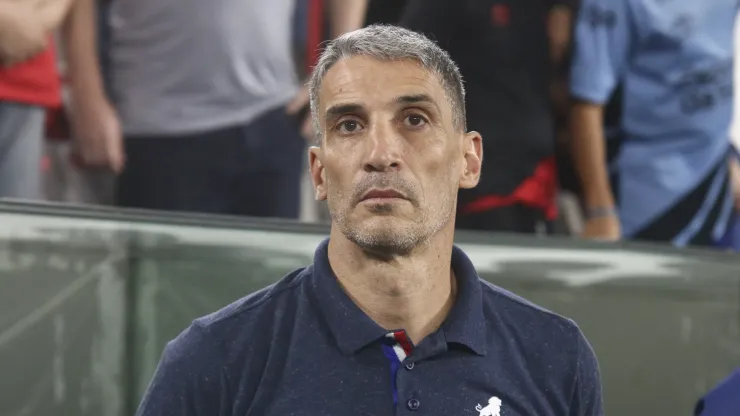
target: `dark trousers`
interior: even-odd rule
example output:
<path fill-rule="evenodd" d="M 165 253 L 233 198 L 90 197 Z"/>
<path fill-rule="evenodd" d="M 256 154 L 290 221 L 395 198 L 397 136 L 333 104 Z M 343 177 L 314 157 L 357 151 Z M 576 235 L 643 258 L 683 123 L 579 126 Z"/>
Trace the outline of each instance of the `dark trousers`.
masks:
<path fill-rule="evenodd" d="M 118 182 L 116 199 L 119 206 L 134 208 L 267 217 L 297 218 L 300 211 L 300 183 L 305 151 L 305 142 L 299 133 L 299 120 L 285 114 L 283 107 L 273 110 L 248 124 L 201 133 L 171 137 L 127 137 L 126 142 L 126 167 Z"/>

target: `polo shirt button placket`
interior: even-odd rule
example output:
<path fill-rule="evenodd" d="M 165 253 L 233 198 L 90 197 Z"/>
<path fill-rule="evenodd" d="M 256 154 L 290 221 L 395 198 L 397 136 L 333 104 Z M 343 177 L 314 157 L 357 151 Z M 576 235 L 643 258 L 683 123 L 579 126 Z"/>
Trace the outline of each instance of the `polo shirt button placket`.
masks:
<path fill-rule="evenodd" d="M 407 401 L 407 406 L 410 410 L 415 411 L 419 409 L 420 405 L 420 401 L 412 398 Z"/>
<path fill-rule="evenodd" d="M 414 362 L 412 361 L 405 365 L 406 370 L 410 371 L 413 370 L 414 366 Z"/>

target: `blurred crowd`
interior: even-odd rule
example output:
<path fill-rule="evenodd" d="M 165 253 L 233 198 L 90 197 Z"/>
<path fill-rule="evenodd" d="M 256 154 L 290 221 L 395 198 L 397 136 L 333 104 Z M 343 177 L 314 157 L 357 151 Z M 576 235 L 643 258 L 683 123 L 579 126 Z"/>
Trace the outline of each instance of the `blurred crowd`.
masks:
<path fill-rule="evenodd" d="M 463 74 L 467 92 L 467 126 L 484 137 L 484 171 L 476 189 L 460 191 L 456 224 L 461 229 L 537 234 L 568 233 L 601 240 L 636 239 L 686 246 L 740 247 L 740 157 L 730 135 L 733 110 L 735 0 L 206 0 L 0 0 L 0 198 L 85 202 L 148 209 L 267 217 L 321 219 L 327 211 L 312 201 L 305 173 L 306 146 L 316 144 L 305 83 L 323 42 L 369 24 L 396 24 L 424 33 L 449 52 Z"/>

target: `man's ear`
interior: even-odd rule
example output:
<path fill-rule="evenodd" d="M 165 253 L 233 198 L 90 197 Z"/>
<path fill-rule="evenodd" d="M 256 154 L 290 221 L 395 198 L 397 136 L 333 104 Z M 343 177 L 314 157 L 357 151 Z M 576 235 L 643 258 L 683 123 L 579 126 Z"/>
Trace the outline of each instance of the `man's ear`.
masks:
<path fill-rule="evenodd" d="M 483 158 L 482 137 L 478 132 L 472 131 L 465 134 L 463 140 L 463 152 L 464 162 L 462 165 L 462 169 L 460 183 L 460 188 L 465 189 L 470 189 L 475 187 L 478 183 L 480 178 Z"/>
<path fill-rule="evenodd" d="M 315 193 L 315 199 L 321 201 L 326 200 L 327 198 L 326 179 L 324 166 L 321 160 L 322 154 L 322 148 L 315 146 L 311 146 L 309 149 L 309 167 Z"/>

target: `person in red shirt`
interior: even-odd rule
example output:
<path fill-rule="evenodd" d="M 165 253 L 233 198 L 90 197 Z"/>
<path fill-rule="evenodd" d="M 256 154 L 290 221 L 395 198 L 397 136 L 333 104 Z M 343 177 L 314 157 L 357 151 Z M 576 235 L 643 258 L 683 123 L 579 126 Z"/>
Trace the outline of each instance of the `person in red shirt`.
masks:
<path fill-rule="evenodd" d="M 41 199 L 41 191 L 39 163 L 41 159 L 46 110 L 61 105 L 60 77 L 57 69 L 53 35 L 60 29 L 60 38 L 65 46 L 71 97 L 71 119 L 80 162 L 85 165 L 120 171 L 124 163 L 120 129 L 115 112 L 105 96 L 96 53 L 95 0 L 0 0 L 0 198 Z"/>

